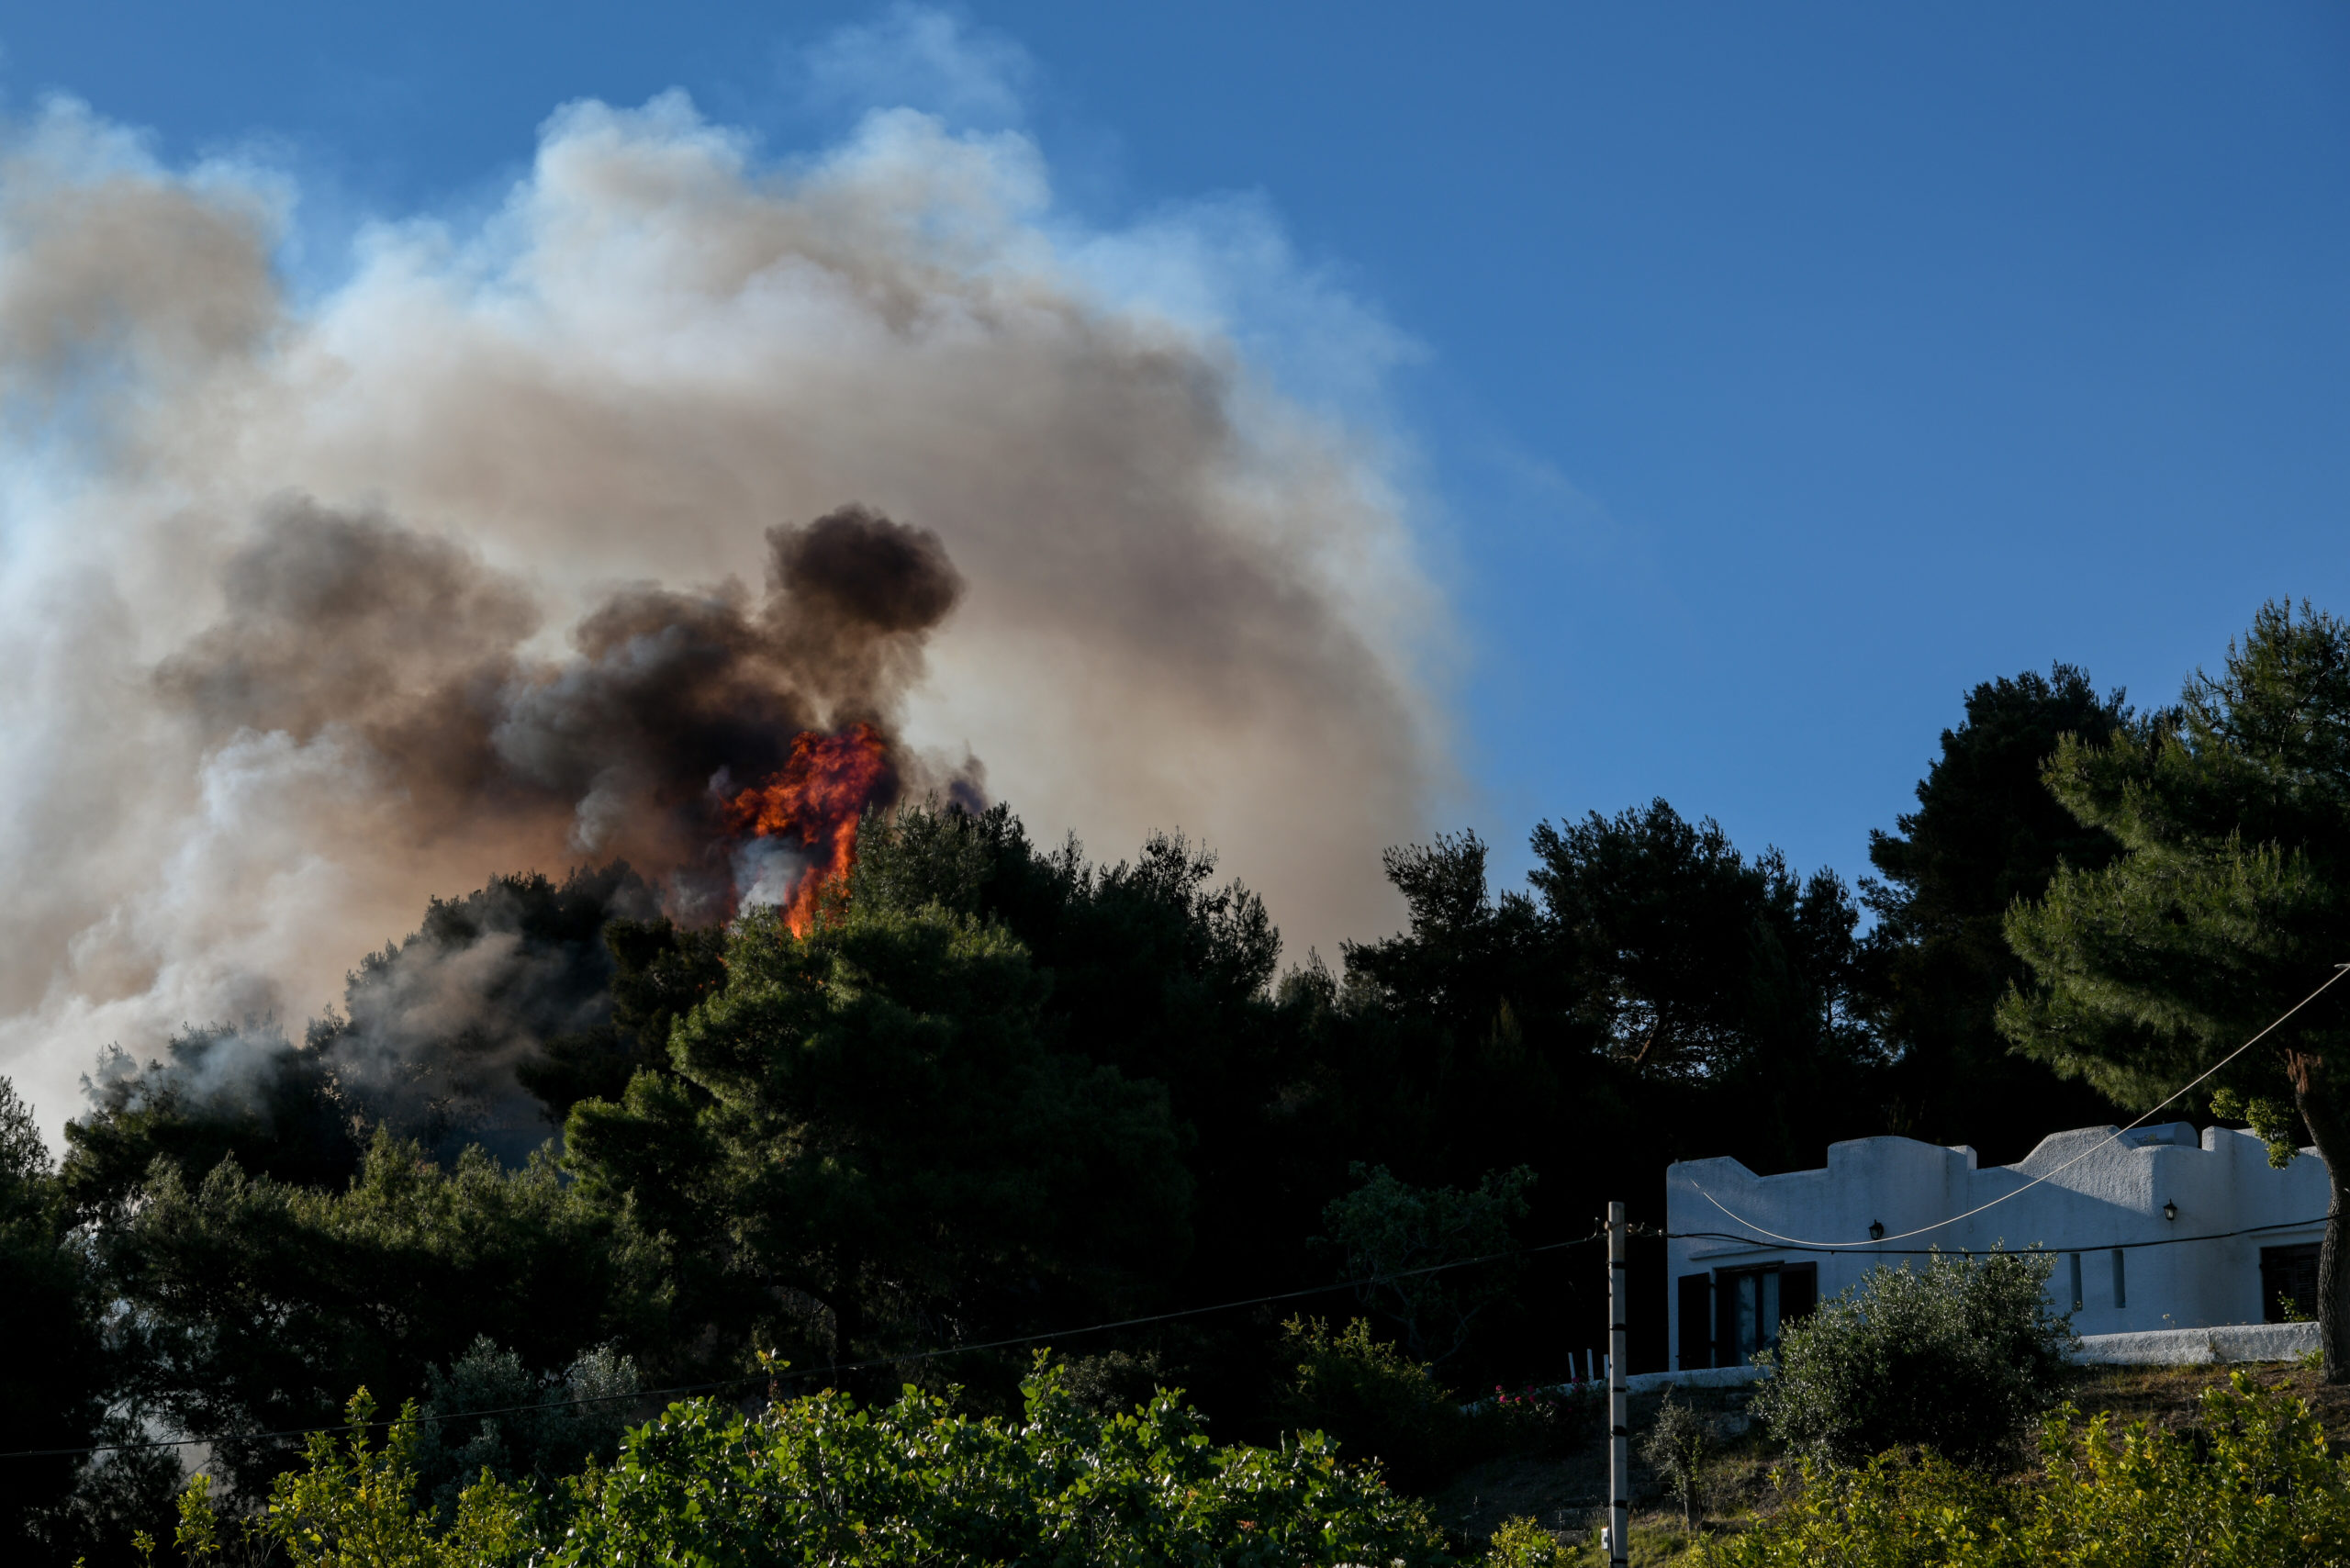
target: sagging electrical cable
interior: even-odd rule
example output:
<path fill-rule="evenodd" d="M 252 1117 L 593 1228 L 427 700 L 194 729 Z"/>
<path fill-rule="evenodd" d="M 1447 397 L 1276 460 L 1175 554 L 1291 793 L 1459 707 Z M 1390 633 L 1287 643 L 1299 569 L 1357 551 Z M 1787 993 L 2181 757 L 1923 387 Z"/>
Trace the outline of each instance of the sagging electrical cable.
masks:
<path fill-rule="evenodd" d="M 570 1407 L 715 1392 L 725 1389 L 912 1364 L 953 1356 L 1056 1340 L 1324 1294 L 1589 1244 L 1606 1238 L 1604 1233 L 1495 1252 L 1471 1259 L 1398 1271 L 1310 1288 L 1069 1328 L 827 1365 L 819 1372 L 792 1373 L 767 1371 L 711 1382 L 562 1401 Z M 253 1433 L 234 1433 L 138 1442 L 0 1452 L 0 1460 L 60 1457 L 270 1440 L 387 1428 L 406 1422 L 422 1425 L 544 1409 L 556 1402 L 543 1400 L 521 1405 Z"/>
<path fill-rule="evenodd" d="M 2213 1076 L 2308 1005 L 2350 970 L 2350 963 L 2335 964 L 2333 973 L 2317 988 L 2224 1058 L 2139 1117 L 2063 1164 L 1983 1204 L 1931 1224 L 1888 1237 L 1849 1242 L 1814 1241 L 1783 1236 L 1767 1230 L 1730 1210 L 1703 1188 L 1691 1183 L 1691 1188 L 1730 1219 L 1762 1238 L 1811 1250 L 1840 1251 L 1879 1248 L 1882 1242 L 1902 1240 L 1949 1226 L 1989 1210 L 2053 1178 L 2143 1125 L 2155 1114 Z"/>
<path fill-rule="evenodd" d="M 2311 1219 L 2266 1224 L 2226 1232 L 2121 1242 L 2101 1242 L 2091 1245 L 2058 1245 L 2036 1242 L 2007 1254 L 2013 1256 L 2034 1254 L 2052 1256 L 2064 1253 L 2120 1250 L 2219 1240 L 2280 1230 L 2304 1229 L 2324 1226 L 2328 1216 L 2321 1215 Z M 1986 1256 L 2007 1251 L 2004 1248 L 1965 1249 L 1959 1252 L 1942 1248 L 1882 1248 L 1868 1255 L 1910 1256 Z M 1666 1232 L 1662 1233 L 1665 1239 L 1715 1239 L 1753 1245 L 1753 1238 L 1727 1232 Z M 1773 1250 L 1818 1251 L 1843 1251 L 1842 1248 L 1825 1244 L 1789 1243 L 1769 1249 Z"/>

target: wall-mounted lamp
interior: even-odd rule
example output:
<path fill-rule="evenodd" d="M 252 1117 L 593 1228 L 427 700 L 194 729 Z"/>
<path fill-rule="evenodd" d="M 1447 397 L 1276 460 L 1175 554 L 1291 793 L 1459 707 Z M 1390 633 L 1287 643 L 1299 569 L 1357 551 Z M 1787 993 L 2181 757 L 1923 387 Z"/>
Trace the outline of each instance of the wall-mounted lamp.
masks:
<path fill-rule="evenodd" d="M 1881 1221 L 1873 1220 L 1869 1227 L 1869 1234 L 1872 1240 L 1881 1240 L 1886 1233 L 1886 1228 Z"/>
<path fill-rule="evenodd" d="M 2173 1221 L 2177 1219 L 2178 1212 L 2177 1206 L 2175 1201 L 2166 1201 L 2163 1207 L 2163 1212 L 2166 1220 Z"/>

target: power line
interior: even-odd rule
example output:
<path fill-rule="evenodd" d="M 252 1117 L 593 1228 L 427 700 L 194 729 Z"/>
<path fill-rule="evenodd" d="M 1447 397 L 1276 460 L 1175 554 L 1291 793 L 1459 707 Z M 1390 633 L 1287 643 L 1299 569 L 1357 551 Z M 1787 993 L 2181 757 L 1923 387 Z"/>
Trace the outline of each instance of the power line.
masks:
<path fill-rule="evenodd" d="M 1360 1288 L 1587 1244 L 1603 1238 L 1604 1232 L 1580 1238 L 1502 1250 L 1475 1258 L 1398 1271 L 1314 1287 L 1086 1326 L 827 1365 L 822 1375 L 907 1365 L 952 1356 L 1066 1338 Z M 347 1422 L 326 1426 L 81 1447 L 0 1452 L 0 1460 L 73 1456 L 268 1440 L 391 1427 L 402 1423 L 402 1417 L 360 1423 Z M 817 1374 L 812 1371 L 800 1374 L 764 1372 L 722 1380 L 563 1401 L 544 1400 L 500 1407 L 420 1415 L 405 1418 L 420 1426 L 535 1410 L 579 1406 L 702 1393 Z"/>
<path fill-rule="evenodd" d="M 824 1375 L 912 1364 L 953 1356 L 1060 1339 L 1330 1294 L 1588 1244 L 1604 1238 L 1604 1233 L 1500 1251 L 1468 1260 L 1383 1273 L 1313 1287 L 1085 1326 L 827 1365 Z M 691 1394 L 815 1375 L 760 1372 L 709 1382 L 559 1401 L 543 1400 L 524 1404 L 271 1431 L 0 1452 L 0 1460 L 60 1457 L 249 1442 L 387 1428 L 403 1423 L 428 1425 L 543 1409 L 584 1406 Z M 2225 1232 L 2081 1247 L 2037 1245 L 2022 1250 L 2055 1254 L 2074 1251 L 2119 1250 L 2234 1238 L 2242 1236 L 2324 1225 L 2327 1217 L 2274 1223 Z M 1718 1240 L 1751 1243 L 1753 1237 L 1717 1231 L 1655 1231 L 1640 1226 L 1633 1234 L 1662 1240 Z M 1944 1249 L 1879 1247 L 1875 1253 L 1890 1256 L 1937 1256 Z M 1839 1244 L 1788 1242 L 1785 1249 L 1802 1251 L 1842 1251 Z"/>
<path fill-rule="evenodd" d="M 1881 1240 L 1901 1240 L 1937 1230 L 1987 1211 L 2050 1180 L 2137 1128 L 2156 1114 L 2210 1078 L 2266 1036 L 2350 971 L 2350 963 L 2335 964 L 2333 973 L 2317 988 L 2221 1060 L 2133 1121 L 2065 1163 L 1975 1208 L 1895 1236 L 1863 1241 L 1841 1242 L 1810 1242 L 1769 1232 L 1733 1212 L 1703 1188 L 1691 1183 L 1692 1189 L 1733 1221 L 1767 1238 L 1807 1249 L 1830 1251 L 1877 1248 Z"/>
<path fill-rule="evenodd" d="M 2103 1242 L 2091 1246 L 2061 1246 L 2037 1242 L 2009 1254 L 2018 1256 L 2034 1252 L 2049 1254 L 2130 1249 L 2223 1239 L 2273 1231 L 2307 1228 L 2325 1225 L 2328 1216 L 2321 1215 L 2311 1219 L 2260 1225 L 2225 1232 L 2126 1242 Z M 1700 1231 L 1676 1232 L 1664 1232 L 1666 1239 L 1715 1239 L 1752 1244 L 1753 1238 L 1725 1232 Z M 1889 1256 L 1950 1256 L 1952 1250 L 1940 1248 L 1880 1248 L 1876 1252 Z M 1767 1250 L 1822 1251 L 1841 1252 L 1848 1249 L 1838 1244 L 1788 1243 Z M 2007 1251 L 2003 1247 L 1986 1249 L 1966 1249 L 1962 1255 L 1972 1256 Z"/>

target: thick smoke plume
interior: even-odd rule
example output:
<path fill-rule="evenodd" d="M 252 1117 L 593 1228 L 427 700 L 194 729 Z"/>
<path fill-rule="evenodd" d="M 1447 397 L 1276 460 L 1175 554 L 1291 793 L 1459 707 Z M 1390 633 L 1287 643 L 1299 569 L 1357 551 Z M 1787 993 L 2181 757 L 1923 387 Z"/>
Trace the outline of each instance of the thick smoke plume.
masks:
<path fill-rule="evenodd" d="M 294 1035 L 341 996 L 353 958 L 415 927 L 431 897 L 625 857 L 663 908 L 713 915 L 747 890 L 787 888 L 795 868 L 727 829 L 726 803 L 789 763 L 795 736 L 872 727 L 894 790 L 950 789 L 985 757 L 989 788 L 1048 838 L 1070 828 L 1113 855 L 1157 829 L 1186 829 L 1269 898 L 1292 952 L 1393 925 L 1378 851 L 1420 830 L 1445 751 L 1419 673 L 1444 618 L 1417 567 L 1380 432 L 1283 395 L 1249 343 L 1307 339 L 1334 386 L 1386 352 L 1377 326 L 1293 274 L 1260 225 L 1177 217 L 1104 234 L 1057 213 L 1033 146 L 893 109 L 823 156 L 772 166 L 674 95 L 632 111 L 576 104 L 547 122 L 534 165 L 486 221 L 376 225 L 334 276 L 280 270 L 300 190 L 287 175 L 227 164 L 166 169 L 133 136 L 65 104 L 0 133 L 0 721 L 10 742 L 0 760 L 0 1061 L 55 1127 L 109 1042 L 145 1058 L 183 1026 L 254 1018 Z M 1242 332 L 1223 301 L 1255 300 Z"/>
<path fill-rule="evenodd" d="M 161 663 L 155 682 L 165 702 L 192 720 L 201 746 L 215 752 L 249 734 L 280 734 L 302 747 L 331 739 L 404 844 L 436 843 L 459 831 L 534 846 L 562 842 L 575 859 L 624 860 L 655 881 L 668 913 L 690 923 L 725 917 L 746 891 L 736 873 L 755 834 L 778 831 L 737 805 L 806 749 L 811 731 L 852 731 L 878 742 L 859 790 L 834 813 L 852 826 L 860 808 L 890 805 L 915 765 L 893 738 L 903 694 L 922 673 L 922 641 L 951 610 L 963 587 L 936 536 L 850 504 L 804 525 L 770 528 L 765 595 L 731 580 L 694 593 L 643 585 L 617 590 L 571 628 L 567 656 L 534 657 L 527 650 L 543 618 L 530 589 L 453 542 L 416 534 L 378 515 L 337 513 L 298 498 L 270 506 L 256 536 L 223 566 L 224 617 Z"/>

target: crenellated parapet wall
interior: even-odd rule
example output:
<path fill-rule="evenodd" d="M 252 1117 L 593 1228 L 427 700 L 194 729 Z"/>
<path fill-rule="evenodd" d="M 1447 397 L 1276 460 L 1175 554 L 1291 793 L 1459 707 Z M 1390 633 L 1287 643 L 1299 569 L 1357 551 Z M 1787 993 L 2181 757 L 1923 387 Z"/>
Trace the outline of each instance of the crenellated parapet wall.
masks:
<path fill-rule="evenodd" d="M 2015 1166 L 1981 1168 L 1972 1148 L 1936 1146 L 1891 1136 L 1830 1145 L 1824 1169 L 1758 1176 L 1734 1159 L 1679 1162 L 1667 1169 L 1668 1284 L 1674 1368 L 1734 1364 L 1772 1329 L 1761 1318 L 1780 1294 L 1797 1305 L 1851 1288 L 1872 1268 L 1944 1252 L 2042 1248 L 2054 1256 L 2050 1295 L 2084 1335 L 2157 1332 L 2260 1322 L 2277 1317 L 2274 1287 L 2297 1279 L 2305 1252 L 2320 1239 L 2328 1194 L 2324 1167 L 2311 1149 L 2280 1171 L 2269 1166 L 2264 1143 L 2245 1131 L 2172 1123 L 2120 1135 L 2109 1126 L 2053 1134 Z"/>

